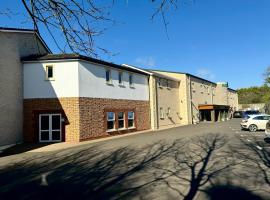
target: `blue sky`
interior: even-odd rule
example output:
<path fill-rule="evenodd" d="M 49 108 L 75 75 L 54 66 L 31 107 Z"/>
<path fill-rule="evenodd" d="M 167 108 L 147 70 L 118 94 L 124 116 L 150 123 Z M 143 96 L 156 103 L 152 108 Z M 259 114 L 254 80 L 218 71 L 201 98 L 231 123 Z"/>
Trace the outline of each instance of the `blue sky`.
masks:
<path fill-rule="evenodd" d="M 263 84 L 263 72 L 270 64 L 270 0 L 197 0 L 192 3 L 184 4 L 180 4 L 177 10 L 168 12 L 167 19 L 169 22 L 168 31 L 169 39 L 167 38 L 165 29 L 159 16 L 153 22 L 150 19 L 155 7 L 147 0 L 117 0 L 111 11 L 111 17 L 119 23 L 109 28 L 102 36 L 97 39 L 97 45 L 103 47 L 116 54 L 115 56 L 103 55 L 99 55 L 102 59 L 120 64 L 125 63 L 141 67 L 175 71 L 186 72 L 203 77 L 215 82 L 220 81 L 228 81 L 230 86 L 235 89 L 243 87 L 256 86 Z M 9 8 L 18 14 L 10 18 L 1 16 L 0 21 L 0 26 L 17 27 L 21 27 L 28 28 L 32 26 L 26 21 L 26 14 L 21 5 L 15 0 L 11 0 L 1 4 L 1 8 Z M 53 51 L 57 53 L 57 49 L 49 36 L 43 33 L 43 37 Z M 61 40 L 61 36 L 57 35 L 58 39 Z"/>

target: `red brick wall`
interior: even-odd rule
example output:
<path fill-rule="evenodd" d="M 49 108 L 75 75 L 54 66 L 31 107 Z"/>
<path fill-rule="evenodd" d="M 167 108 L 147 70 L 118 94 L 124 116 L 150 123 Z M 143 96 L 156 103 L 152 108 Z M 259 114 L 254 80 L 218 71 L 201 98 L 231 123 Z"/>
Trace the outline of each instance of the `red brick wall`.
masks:
<path fill-rule="evenodd" d="M 124 132 L 128 132 L 145 130 L 150 129 L 150 108 L 149 101 L 120 100 L 110 99 L 88 98 L 80 98 L 80 140 L 86 140 L 90 138 L 109 136 L 113 134 L 119 134 L 117 133 L 106 133 L 106 111 L 126 111 L 130 110 L 135 112 L 135 121 L 136 129 L 132 130 L 122 131 Z"/>
<path fill-rule="evenodd" d="M 91 139 L 93 138 L 109 136 L 113 134 L 119 134 L 118 132 L 114 133 L 106 133 L 106 110 L 131 111 L 135 111 L 135 121 L 136 129 L 124 131 L 126 132 L 137 131 L 150 129 L 150 112 L 149 101 L 120 100 L 91 98 L 77 98 L 73 98 L 33 99 L 24 99 L 24 142 L 38 142 L 38 115 L 41 113 L 61 113 L 65 119 L 64 125 L 65 137 L 64 135 L 65 141 L 72 141 L 76 142 Z"/>
<path fill-rule="evenodd" d="M 24 123 L 23 127 L 24 131 L 24 142 L 38 142 L 38 115 L 41 113 L 61 113 L 65 119 L 63 123 L 65 130 L 65 141 L 72 141 L 79 142 L 79 126 L 80 128 L 79 119 L 79 98 L 60 98 L 59 99 L 55 98 L 49 99 L 50 98 L 42 99 L 24 99 Z"/>

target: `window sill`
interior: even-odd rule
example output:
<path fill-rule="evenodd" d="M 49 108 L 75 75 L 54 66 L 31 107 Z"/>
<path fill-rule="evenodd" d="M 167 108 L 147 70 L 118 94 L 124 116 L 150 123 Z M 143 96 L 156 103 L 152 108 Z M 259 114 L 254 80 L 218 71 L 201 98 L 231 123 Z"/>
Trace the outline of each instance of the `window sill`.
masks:
<path fill-rule="evenodd" d="M 112 129 L 105 131 L 108 133 L 113 132 L 122 131 L 130 129 L 131 128 L 122 128 L 118 129 Z M 132 128 L 133 130 L 133 127 Z M 134 128 L 135 128 L 135 127 L 134 126 Z"/>
<path fill-rule="evenodd" d="M 127 129 L 127 128 L 121 128 L 116 131 L 128 130 Z"/>
<path fill-rule="evenodd" d="M 109 130 L 105 131 L 108 133 L 118 131 L 115 129 L 111 129 Z"/>
<path fill-rule="evenodd" d="M 55 79 L 53 78 L 46 78 L 45 81 L 55 81 Z"/>
<path fill-rule="evenodd" d="M 129 127 L 128 130 L 136 129 L 136 127 Z"/>

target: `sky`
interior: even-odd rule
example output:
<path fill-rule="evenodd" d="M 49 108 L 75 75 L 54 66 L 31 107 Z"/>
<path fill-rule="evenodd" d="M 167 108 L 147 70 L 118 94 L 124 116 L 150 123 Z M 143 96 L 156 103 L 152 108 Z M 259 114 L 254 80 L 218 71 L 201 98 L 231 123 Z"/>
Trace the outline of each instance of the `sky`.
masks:
<path fill-rule="evenodd" d="M 169 23 L 167 29 L 167 34 L 160 16 L 157 16 L 152 22 L 151 17 L 156 6 L 148 0 L 116 0 L 114 6 L 110 9 L 111 13 L 110 17 L 117 22 L 115 25 L 110 25 L 103 35 L 96 39 L 96 44 L 110 51 L 116 55 L 100 54 L 101 59 L 119 64 L 128 64 L 144 68 L 153 69 L 184 72 L 190 73 L 215 82 L 224 81 L 228 81 L 230 87 L 236 89 L 253 86 L 259 86 L 263 84 L 263 74 L 265 70 L 270 64 L 270 0 L 192 0 L 185 0 L 179 1 L 178 9 L 169 11 L 166 16 Z M 27 15 L 19 0 L 9 0 L 11 1 L 0 0 L 1 9 L 8 8 L 16 14 L 11 16 L 1 16 L 0 21 L 0 26 L 27 28 L 33 28 L 27 19 Z M 41 31 L 41 35 L 54 53 L 60 52 L 49 36 Z M 55 36 L 60 40 L 62 39 L 61 35 Z"/>

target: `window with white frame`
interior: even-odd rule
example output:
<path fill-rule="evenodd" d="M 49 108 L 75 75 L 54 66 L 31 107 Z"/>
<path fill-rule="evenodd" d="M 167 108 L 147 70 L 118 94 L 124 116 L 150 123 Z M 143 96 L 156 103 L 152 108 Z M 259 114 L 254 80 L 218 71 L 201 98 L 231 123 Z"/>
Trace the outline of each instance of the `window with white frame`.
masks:
<path fill-rule="evenodd" d="M 115 113 L 113 112 L 107 112 L 107 130 L 114 130 L 115 128 Z"/>
<path fill-rule="evenodd" d="M 111 71 L 110 69 L 106 69 L 106 75 L 105 73 L 106 79 L 106 83 L 108 84 L 112 84 Z"/>
<path fill-rule="evenodd" d="M 122 87 L 123 83 L 123 72 L 119 71 L 118 74 L 118 81 L 119 85 L 121 85 Z"/>
<path fill-rule="evenodd" d="M 122 129 L 125 128 L 125 113 L 123 112 L 118 112 L 118 129 Z"/>
<path fill-rule="evenodd" d="M 129 85 L 130 87 L 134 87 L 133 76 L 133 74 L 129 74 Z"/>
<path fill-rule="evenodd" d="M 46 65 L 46 78 L 45 76 L 46 80 L 54 80 L 54 70 L 52 65 L 48 65 L 47 67 Z"/>
<path fill-rule="evenodd" d="M 129 111 L 128 114 L 128 127 L 130 128 L 135 127 L 134 118 L 135 120 L 135 115 L 133 111 Z"/>
<path fill-rule="evenodd" d="M 164 114 L 163 107 L 160 107 L 160 119 L 164 119 Z"/>
<path fill-rule="evenodd" d="M 169 106 L 167 109 L 167 116 L 170 117 L 171 112 L 171 108 Z"/>

